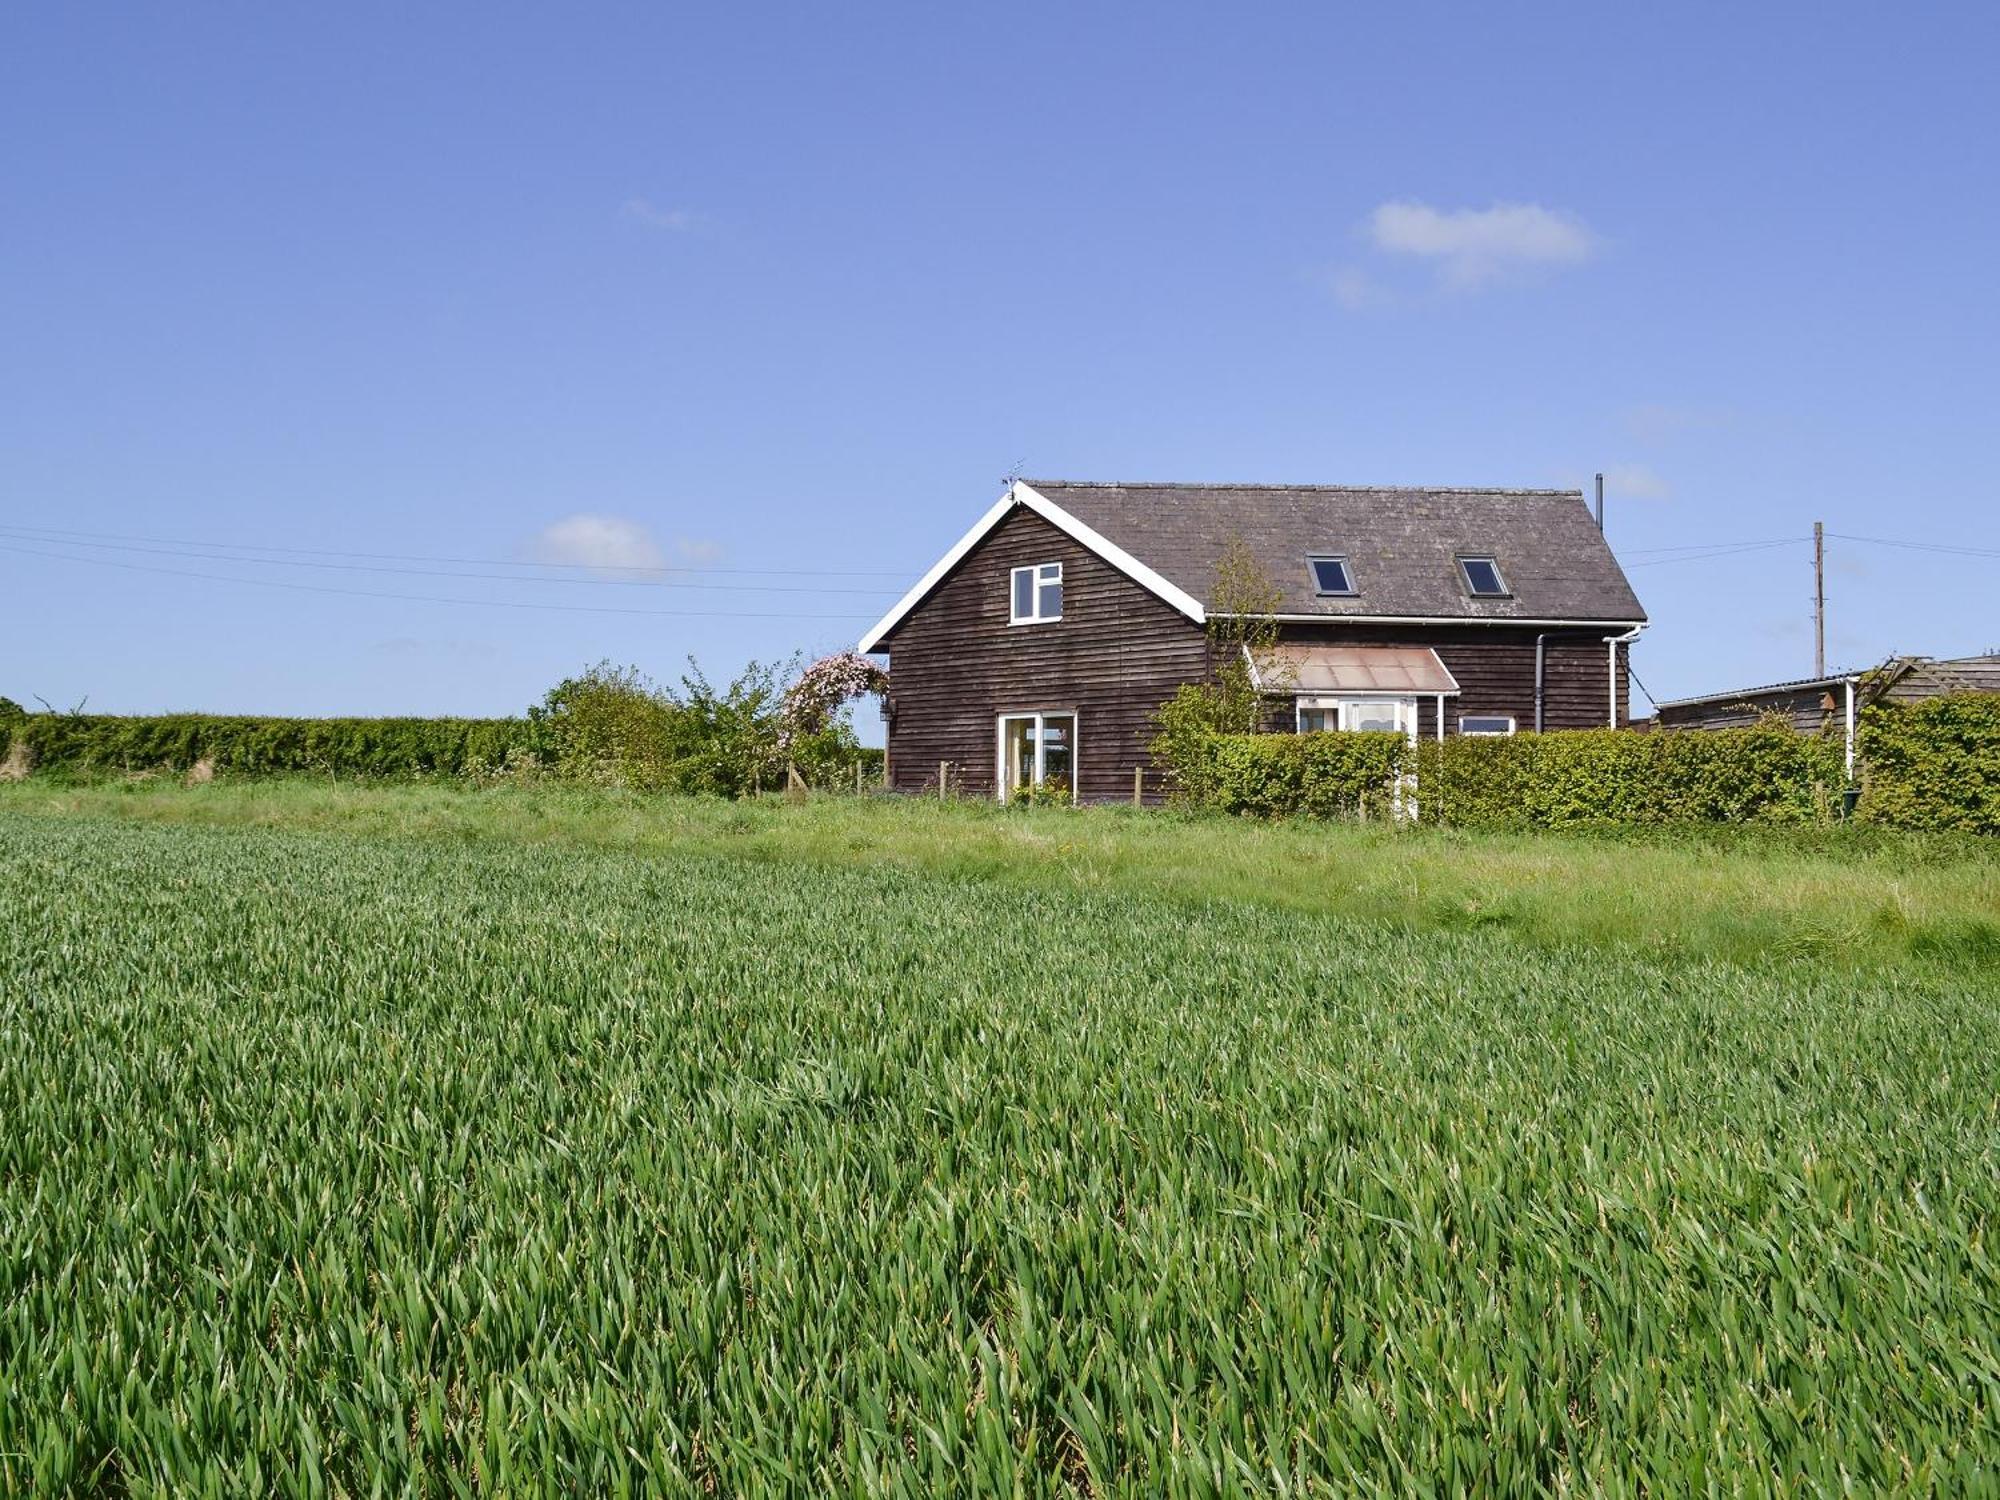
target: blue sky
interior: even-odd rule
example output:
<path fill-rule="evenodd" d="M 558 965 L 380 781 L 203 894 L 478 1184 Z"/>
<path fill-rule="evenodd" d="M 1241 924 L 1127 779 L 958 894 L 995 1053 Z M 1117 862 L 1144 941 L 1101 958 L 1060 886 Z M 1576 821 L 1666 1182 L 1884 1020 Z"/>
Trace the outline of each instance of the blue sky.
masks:
<path fill-rule="evenodd" d="M 570 669 L 605 656 L 670 678 L 690 653 L 710 669 L 848 643 L 990 503 L 1010 470 L 1058 477 L 1538 485 L 1609 476 L 1610 533 L 1655 621 L 1635 664 L 1659 697 L 1810 672 L 1810 550 L 1803 542 L 1685 562 L 1664 549 L 1800 538 L 1828 524 L 1831 664 L 2000 646 L 1985 557 L 1845 541 L 1847 535 L 2000 551 L 1991 445 L 2000 398 L 1994 11 L 1804 7 L 1009 7 L 827 8 L 15 8 L 0 26 L 0 510 L 0 694 L 117 711 L 515 712 Z"/>

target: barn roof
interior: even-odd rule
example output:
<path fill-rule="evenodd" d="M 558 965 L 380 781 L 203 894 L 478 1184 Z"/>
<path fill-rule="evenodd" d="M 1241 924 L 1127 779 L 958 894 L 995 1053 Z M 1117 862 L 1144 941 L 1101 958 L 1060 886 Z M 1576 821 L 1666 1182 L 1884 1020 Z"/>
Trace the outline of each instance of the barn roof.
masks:
<path fill-rule="evenodd" d="M 1851 681 L 1863 686 L 1866 701 L 1897 694 L 1899 687 L 1910 698 L 1963 693 L 2000 694 L 2000 652 L 1976 656 L 1940 659 L 1921 656 L 1892 656 L 1874 667 L 1660 701 L 1655 707 L 1668 710 L 1707 705 L 1745 703 L 1761 698 L 1836 687 Z"/>

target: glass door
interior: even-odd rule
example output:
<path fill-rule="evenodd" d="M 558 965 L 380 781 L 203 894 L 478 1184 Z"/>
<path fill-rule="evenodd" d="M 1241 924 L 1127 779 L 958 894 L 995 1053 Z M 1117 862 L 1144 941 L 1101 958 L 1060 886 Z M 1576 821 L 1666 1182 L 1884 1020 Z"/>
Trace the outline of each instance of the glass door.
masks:
<path fill-rule="evenodd" d="M 1002 716 L 999 721 L 998 794 L 1003 803 L 1025 787 L 1044 787 L 1075 799 L 1075 715 L 1070 713 L 1030 713 Z"/>

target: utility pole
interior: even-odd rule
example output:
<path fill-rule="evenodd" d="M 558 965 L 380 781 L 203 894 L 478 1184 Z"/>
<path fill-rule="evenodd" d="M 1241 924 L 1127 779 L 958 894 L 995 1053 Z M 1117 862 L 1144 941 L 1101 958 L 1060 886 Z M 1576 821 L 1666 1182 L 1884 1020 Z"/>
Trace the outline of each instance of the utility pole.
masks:
<path fill-rule="evenodd" d="M 1824 535 L 1823 521 L 1814 522 L 1815 615 L 1815 676 L 1823 678 L 1826 674 L 1825 641 Z"/>

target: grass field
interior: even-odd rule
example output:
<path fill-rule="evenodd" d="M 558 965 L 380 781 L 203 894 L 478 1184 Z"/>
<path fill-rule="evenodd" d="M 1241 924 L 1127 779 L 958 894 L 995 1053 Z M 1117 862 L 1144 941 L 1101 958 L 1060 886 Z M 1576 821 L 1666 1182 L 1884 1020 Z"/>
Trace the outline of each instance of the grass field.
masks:
<path fill-rule="evenodd" d="M 985 1494 L 1983 1492 L 2000 1483 L 2000 992 L 1995 863 L 1978 845 L 1900 841 L 1491 839 L 863 803 L 725 808 L 569 792 L 259 786 L 51 788 L 0 788 L 0 1490 L 44 1494 L 486 1493 Z"/>

